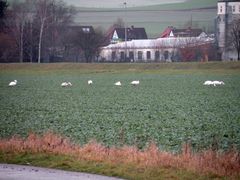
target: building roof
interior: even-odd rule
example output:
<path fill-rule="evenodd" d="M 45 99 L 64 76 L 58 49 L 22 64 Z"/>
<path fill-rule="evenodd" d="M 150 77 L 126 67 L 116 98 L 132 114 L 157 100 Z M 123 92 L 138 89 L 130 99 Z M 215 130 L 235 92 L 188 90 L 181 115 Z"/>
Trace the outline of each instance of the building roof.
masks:
<path fill-rule="evenodd" d="M 197 37 L 203 32 L 202 29 L 198 29 L 196 28 L 194 29 L 190 27 L 186 29 L 178 29 L 174 27 L 169 27 L 164 30 L 164 31 L 160 36 L 161 38 L 172 37 Z"/>
<path fill-rule="evenodd" d="M 126 43 L 128 49 L 148 49 L 160 47 L 165 48 L 170 48 L 179 47 L 200 45 L 204 44 L 213 43 L 214 41 L 214 39 L 213 38 L 205 37 L 191 37 L 193 38 L 185 37 L 179 37 L 175 38 L 163 38 L 153 39 L 137 40 L 133 40 L 125 42 L 120 42 L 115 44 L 111 44 L 102 48 L 103 49 L 123 49 L 126 47 Z"/>
<path fill-rule="evenodd" d="M 218 2 L 239 2 L 239 0 L 218 0 Z"/>
<path fill-rule="evenodd" d="M 127 28 L 127 40 L 138 39 L 147 39 L 147 35 L 145 30 L 146 29 L 141 27 L 135 28 L 133 25 L 131 28 Z M 112 38 L 115 31 L 116 31 L 118 38 L 119 39 L 120 39 L 124 40 L 125 38 L 125 28 L 114 28 L 111 30 L 110 37 L 111 38 Z"/>

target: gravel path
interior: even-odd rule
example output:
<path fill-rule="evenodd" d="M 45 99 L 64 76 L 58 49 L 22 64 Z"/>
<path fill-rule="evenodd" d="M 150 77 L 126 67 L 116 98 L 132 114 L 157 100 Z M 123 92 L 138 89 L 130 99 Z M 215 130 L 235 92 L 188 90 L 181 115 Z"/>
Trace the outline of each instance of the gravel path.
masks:
<path fill-rule="evenodd" d="M 50 169 L 46 168 L 42 168 L 30 166 L 16 165 L 4 164 L 0 164 L 0 180 L 119 180 L 121 179 L 110 177 L 109 177 L 98 175 L 84 173 L 72 172 L 60 170 Z"/>

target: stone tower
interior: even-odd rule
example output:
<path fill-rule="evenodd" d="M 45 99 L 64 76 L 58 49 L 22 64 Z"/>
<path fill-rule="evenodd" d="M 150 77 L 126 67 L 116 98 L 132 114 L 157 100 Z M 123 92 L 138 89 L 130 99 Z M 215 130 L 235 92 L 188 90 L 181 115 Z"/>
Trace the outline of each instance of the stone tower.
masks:
<path fill-rule="evenodd" d="M 236 19 L 240 19 L 240 0 L 218 0 L 217 19 L 216 18 L 217 27 L 216 32 L 216 36 L 218 43 L 219 52 L 221 55 L 222 60 L 232 60 L 236 59 L 236 52 L 234 52 L 234 49 L 229 46 L 228 39 L 230 31 L 229 27 L 235 18 Z"/>

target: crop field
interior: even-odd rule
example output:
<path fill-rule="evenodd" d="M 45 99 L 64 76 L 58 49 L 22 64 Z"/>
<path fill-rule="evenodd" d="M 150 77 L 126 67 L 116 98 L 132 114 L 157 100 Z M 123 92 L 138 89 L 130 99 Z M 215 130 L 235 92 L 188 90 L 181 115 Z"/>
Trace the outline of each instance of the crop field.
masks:
<path fill-rule="evenodd" d="M 153 10 L 180 10 L 191 9 L 204 8 L 215 7 L 218 1 L 219 0 L 173 0 L 169 1 L 165 0 L 156 0 L 152 1 L 144 0 L 128 0 L 127 3 L 127 7 L 131 9 L 140 10 L 138 9 Z M 85 9 L 92 10 L 111 9 L 118 10 L 122 8 L 123 8 L 123 2 L 110 2 L 107 0 L 102 0 L 100 4 L 99 1 L 95 0 L 81 2 L 81 0 L 64 0 L 65 2 L 75 6 L 82 10 L 87 10 Z"/>
<path fill-rule="evenodd" d="M 177 3 L 163 4 L 152 6 L 146 6 L 142 8 L 144 9 L 152 10 L 156 9 L 161 10 L 186 10 L 202 8 L 216 7 L 217 5 L 218 0 L 188 0 L 182 3 Z"/>
<path fill-rule="evenodd" d="M 205 65 L 197 64 L 187 67 L 181 64 L 159 64 L 135 64 L 120 65 L 110 64 L 91 65 L 71 64 L 46 64 L 0 65 L 0 137 L 8 137 L 14 135 L 26 136 L 30 132 L 42 133 L 52 131 L 64 135 L 77 143 L 84 144 L 94 139 L 108 146 L 134 145 L 142 149 L 150 142 L 155 142 L 161 149 L 175 152 L 180 150 L 183 143 L 190 143 L 195 150 L 200 150 L 214 146 L 224 150 L 229 148 L 233 145 L 240 149 L 240 63 L 218 64 L 210 63 Z M 205 80 L 221 80 L 225 82 L 225 86 L 211 87 L 202 85 Z M 74 86 L 63 88 L 59 85 L 64 81 L 70 81 Z M 8 87 L 8 83 L 15 79 L 19 80 L 16 87 Z M 133 80 L 140 80 L 140 85 L 134 87 L 129 84 Z M 117 81 L 121 81 L 123 86 L 119 87 L 112 85 Z M 89 79 L 93 79 L 93 86 L 86 85 Z"/>

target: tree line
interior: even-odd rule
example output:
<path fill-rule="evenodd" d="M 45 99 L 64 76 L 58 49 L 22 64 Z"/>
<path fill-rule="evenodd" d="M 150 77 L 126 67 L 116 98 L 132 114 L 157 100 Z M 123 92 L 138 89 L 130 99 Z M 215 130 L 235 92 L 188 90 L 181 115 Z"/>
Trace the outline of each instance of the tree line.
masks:
<path fill-rule="evenodd" d="M 40 63 L 47 59 L 55 61 L 58 57 L 61 58 L 68 57 L 77 61 L 82 60 L 78 57 L 82 55 L 82 59 L 87 62 L 91 62 L 97 54 L 100 46 L 103 40 L 103 32 L 99 29 L 87 33 L 73 26 L 74 15 L 77 13 L 76 9 L 72 6 L 66 5 L 63 1 L 55 0 L 26 0 L 22 2 L 14 1 L 10 6 L 6 0 L 0 0 L 0 41 L 1 39 L 0 48 L 0 62 L 7 62 L 11 61 L 16 62 L 36 62 Z"/>

